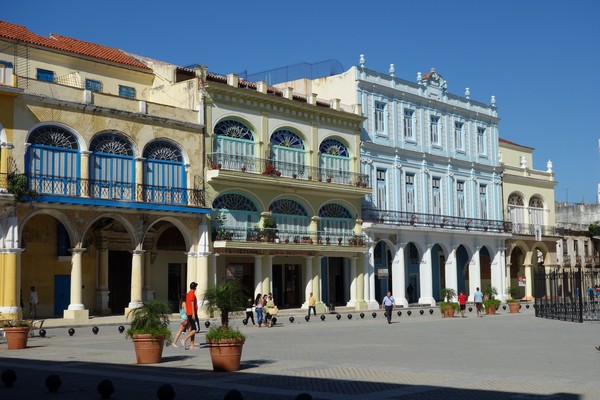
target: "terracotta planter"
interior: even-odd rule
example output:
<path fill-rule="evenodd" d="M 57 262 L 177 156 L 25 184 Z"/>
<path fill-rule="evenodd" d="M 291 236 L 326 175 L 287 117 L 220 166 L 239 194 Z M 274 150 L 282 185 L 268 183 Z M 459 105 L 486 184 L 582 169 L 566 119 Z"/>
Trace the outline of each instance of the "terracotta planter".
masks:
<path fill-rule="evenodd" d="M 27 343 L 30 327 L 5 327 L 4 330 L 7 343 L 8 350 L 23 349 L 27 347 Z"/>
<path fill-rule="evenodd" d="M 151 338 L 153 337 L 149 334 L 139 334 L 132 337 L 138 365 L 139 364 L 143 364 L 160 363 L 161 361 L 164 344 L 164 337 Z"/>
<path fill-rule="evenodd" d="M 245 340 L 227 339 L 215 341 L 207 341 L 209 348 L 214 372 L 229 372 L 238 371 L 240 368 L 242 348 Z"/>
<path fill-rule="evenodd" d="M 455 310 L 453 307 L 449 307 L 444 310 L 443 315 L 444 318 L 453 318 L 455 314 Z"/>
<path fill-rule="evenodd" d="M 512 303 L 508 303 L 510 313 L 519 313 L 520 308 L 520 304 L 516 302 L 510 302 Z"/>
<path fill-rule="evenodd" d="M 491 307 L 486 307 L 485 310 L 487 315 L 494 315 L 496 314 L 496 310 L 495 306 L 489 306 Z"/>

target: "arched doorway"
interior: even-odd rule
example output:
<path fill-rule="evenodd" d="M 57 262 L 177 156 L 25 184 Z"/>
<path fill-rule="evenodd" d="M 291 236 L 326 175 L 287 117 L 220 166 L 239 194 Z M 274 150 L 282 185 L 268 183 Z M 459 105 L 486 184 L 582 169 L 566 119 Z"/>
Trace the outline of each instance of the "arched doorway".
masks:
<path fill-rule="evenodd" d="M 388 244 L 384 241 L 379 241 L 374 248 L 374 268 L 376 276 L 375 287 L 375 299 L 380 302 L 386 294 L 388 290 L 393 292 L 394 288 L 392 286 L 392 253 Z"/>
<path fill-rule="evenodd" d="M 432 295 L 437 301 L 441 301 L 441 288 L 445 286 L 445 275 L 446 273 L 445 268 L 445 264 L 446 258 L 444 254 L 443 250 L 439 244 L 435 244 L 431 249 L 432 265 Z"/>
<path fill-rule="evenodd" d="M 405 252 L 406 280 L 408 282 L 407 286 L 410 285 L 413 289 L 412 300 L 407 295 L 407 300 L 411 303 L 417 302 L 420 297 L 420 264 L 421 256 L 418 249 L 414 243 L 411 242 L 407 244 Z"/>
<path fill-rule="evenodd" d="M 456 257 L 457 279 L 457 292 L 460 293 L 461 291 L 469 296 L 469 271 L 468 267 L 470 258 L 466 249 L 462 244 L 456 250 Z"/>

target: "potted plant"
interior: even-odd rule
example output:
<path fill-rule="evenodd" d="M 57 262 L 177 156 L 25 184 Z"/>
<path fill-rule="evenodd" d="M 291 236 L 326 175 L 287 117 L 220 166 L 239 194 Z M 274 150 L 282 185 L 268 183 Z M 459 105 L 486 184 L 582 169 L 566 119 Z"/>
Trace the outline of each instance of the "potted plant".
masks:
<path fill-rule="evenodd" d="M 7 348 L 10 350 L 19 349 L 23 349 L 27 347 L 27 342 L 29 334 L 31 327 L 31 322 L 19 318 L 15 319 L 0 320 L 0 326 L 3 328 L 7 344 Z"/>
<path fill-rule="evenodd" d="M 483 291 L 484 297 L 483 306 L 486 311 L 486 314 L 491 315 L 495 315 L 495 311 L 501 304 L 500 300 L 495 299 L 494 296 L 498 294 L 497 289 L 493 287 L 489 286 L 485 288 L 484 287 Z"/>
<path fill-rule="evenodd" d="M 441 288 L 441 296 L 444 301 L 440 302 L 439 306 L 443 317 L 446 318 L 453 318 L 456 312 L 459 311 L 459 307 L 458 303 L 452 302 L 452 300 L 456 295 L 456 291 L 451 288 Z"/>
<path fill-rule="evenodd" d="M 128 319 L 131 318 L 131 324 L 126 333 L 126 338 L 131 338 L 133 341 L 138 365 L 139 364 L 159 363 L 161 361 L 164 344 L 169 344 L 172 338 L 172 334 L 169 325 L 169 318 L 171 311 L 168 302 L 156 299 L 143 302 L 142 306 L 130 310 L 127 315 Z"/>
<path fill-rule="evenodd" d="M 211 327 L 206 334 L 206 338 L 209 348 L 214 371 L 230 372 L 239 370 L 242 350 L 245 341 L 245 337 L 239 330 L 229 326 L 229 320 L 231 315 L 238 312 L 244 311 L 246 307 L 247 297 L 238 281 L 226 281 L 226 282 L 210 288 L 204 293 L 203 300 L 209 314 L 220 313 L 221 325 L 217 327 Z"/>
<path fill-rule="evenodd" d="M 520 290 L 518 286 L 509 286 L 506 290 L 506 294 L 511 298 L 507 300 L 507 301 L 509 308 L 510 313 L 519 313 L 520 305 L 520 301 L 514 298 L 519 294 Z"/>

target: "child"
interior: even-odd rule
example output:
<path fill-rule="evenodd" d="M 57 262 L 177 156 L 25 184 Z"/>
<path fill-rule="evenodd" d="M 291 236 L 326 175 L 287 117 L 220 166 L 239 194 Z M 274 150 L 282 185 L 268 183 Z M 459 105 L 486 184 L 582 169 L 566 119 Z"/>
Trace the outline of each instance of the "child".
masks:
<path fill-rule="evenodd" d="M 251 320 L 254 327 L 255 323 L 253 313 L 253 302 L 252 298 L 249 298 L 247 302 L 246 313 L 246 321 L 247 323 Z"/>
<path fill-rule="evenodd" d="M 185 295 L 180 296 L 180 311 L 179 309 L 180 317 L 180 324 L 179 329 L 174 339 L 173 343 L 173 347 L 178 347 L 178 345 L 177 345 L 179 337 L 183 334 L 186 329 L 188 325 L 188 319 L 185 308 Z"/>

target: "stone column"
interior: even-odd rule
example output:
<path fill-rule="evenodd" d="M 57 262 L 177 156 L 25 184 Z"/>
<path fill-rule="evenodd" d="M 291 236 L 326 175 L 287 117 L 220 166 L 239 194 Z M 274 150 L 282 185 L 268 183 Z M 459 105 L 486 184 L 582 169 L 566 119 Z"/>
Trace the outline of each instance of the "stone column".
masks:
<path fill-rule="evenodd" d="M 396 305 L 406 307 L 408 307 L 409 303 L 406 297 L 406 272 L 404 250 L 407 243 L 399 243 L 396 250 L 396 253 L 392 262 L 392 281 L 393 295 L 396 301 Z"/>
<path fill-rule="evenodd" d="M 263 295 L 267 294 L 272 292 L 272 266 L 273 256 L 269 254 L 266 258 L 266 262 L 263 266 L 263 274 L 262 291 Z"/>
<path fill-rule="evenodd" d="M 346 306 L 349 307 L 356 308 L 358 296 L 357 290 L 358 282 L 357 284 L 358 279 L 357 274 L 357 256 L 349 258 L 350 264 L 350 286 L 349 291 L 350 297 L 348 302 Z"/>
<path fill-rule="evenodd" d="M 448 258 L 444 266 L 445 270 L 445 280 L 444 284 L 446 288 L 450 289 L 454 289 L 458 296 L 458 281 L 457 270 L 456 247 L 451 245 L 451 250 Z"/>
<path fill-rule="evenodd" d="M 436 306 L 436 302 L 432 294 L 432 264 L 431 251 L 434 244 L 428 244 L 426 250 L 423 255 L 423 258 L 420 264 L 419 272 L 420 276 L 420 294 L 421 296 L 418 301 L 419 304 L 428 304 L 432 306 Z"/>
<path fill-rule="evenodd" d="M 142 298 L 143 276 L 143 269 L 142 265 L 143 255 L 145 251 L 141 250 L 134 250 L 132 255 L 131 278 L 131 286 L 130 301 L 128 307 L 130 309 L 138 308 L 142 306 Z"/>
<path fill-rule="evenodd" d="M 505 277 L 506 281 L 506 286 L 512 286 L 511 277 L 511 263 L 506 263 L 506 273 Z"/>
<path fill-rule="evenodd" d="M 316 300 L 316 306 L 315 306 L 317 313 L 324 313 L 328 310 L 326 306 L 322 300 L 322 290 L 321 284 L 322 286 L 321 273 L 321 268 L 323 256 L 316 256 L 316 268 L 311 268 L 313 269 L 312 288 L 313 294 Z"/>
<path fill-rule="evenodd" d="M 532 284 L 533 274 L 532 272 L 533 268 L 531 264 L 526 264 L 525 266 L 524 264 L 525 274 L 526 285 L 525 288 L 525 295 L 524 299 L 529 301 L 533 301 L 534 299 L 533 295 L 532 294 Z"/>
<path fill-rule="evenodd" d="M 378 309 L 380 308 L 379 304 L 375 298 L 375 280 L 374 257 L 374 250 L 375 246 L 371 245 L 369 249 L 368 255 L 368 259 L 365 259 L 364 272 L 364 294 L 365 300 L 367 304 L 367 309 Z"/>
<path fill-rule="evenodd" d="M 23 250 L 24 249 L 4 249 L 2 252 L 2 257 L 4 274 L 1 276 L 2 280 L 0 288 L 1 302 L 0 307 L 0 311 L 5 318 L 15 319 L 19 317 L 20 307 L 20 301 L 18 291 L 19 286 L 18 281 L 19 272 L 17 267 L 18 265 L 18 257 Z"/>
<path fill-rule="evenodd" d="M 151 300 L 155 298 L 155 292 L 152 290 L 150 278 L 152 276 L 151 272 L 152 256 L 152 251 L 146 251 L 144 255 L 143 262 L 143 291 L 142 295 L 144 301 Z"/>
<path fill-rule="evenodd" d="M 481 285 L 480 262 L 480 258 L 479 247 L 477 247 L 473 255 L 469 264 L 469 295 L 468 300 L 472 302 L 473 300 L 473 294 L 478 286 L 482 292 L 483 290 Z"/>
<path fill-rule="evenodd" d="M 80 188 L 81 186 L 80 197 L 89 197 L 90 190 L 89 173 L 89 155 L 92 153 L 89 151 L 81 151 L 80 162 L 81 162 L 80 169 L 80 177 L 81 183 Z"/>
<path fill-rule="evenodd" d="M 87 249 L 83 248 L 75 248 L 71 250 L 72 255 L 71 260 L 71 264 L 70 303 L 67 310 L 64 310 L 63 318 L 73 320 L 76 322 L 82 322 L 88 320 L 89 316 L 89 310 L 84 309 L 82 302 L 82 253 Z"/>
<path fill-rule="evenodd" d="M 506 291 L 507 286 L 504 277 L 505 277 L 504 252 L 504 248 L 500 247 L 497 251 L 491 264 L 491 286 L 497 288 L 498 295 L 494 297 L 502 302 L 505 302 L 507 298 Z"/>
<path fill-rule="evenodd" d="M 302 309 L 308 309 L 308 299 L 312 291 L 313 293 L 313 256 L 306 256 L 305 259 L 306 260 L 305 265 L 305 275 L 304 273 L 305 278 L 304 282 L 305 292 L 304 302 L 302 305 Z"/>
<path fill-rule="evenodd" d="M 136 201 L 142 201 L 142 191 L 141 189 L 144 181 L 143 162 L 144 158 L 139 157 L 135 159 L 135 172 L 134 193 L 133 198 Z"/>
<path fill-rule="evenodd" d="M 109 252 L 104 243 L 102 243 L 102 247 L 98 251 L 98 286 L 96 292 L 96 302 L 98 310 L 101 315 L 111 315 L 111 310 L 108 305 L 109 297 L 110 292 L 108 286 L 109 257 Z"/>
<path fill-rule="evenodd" d="M 364 291 L 365 284 L 364 283 L 365 280 L 364 277 L 365 264 L 368 264 L 369 253 L 364 253 L 363 256 L 358 260 L 362 262 L 363 265 L 357 264 L 356 269 L 357 267 L 356 284 L 356 295 L 357 299 L 355 307 L 358 310 L 367 310 L 367 304 L 365 300 Z"/>
<path fill-rule="evenodd" d="M 255 255 L 254 258 L 254 300 L 259 293 L 262 295 L 262 281 L 263 255 Z"/>
<path fill-rule="evenodd" d="M 198 285 L 197 289 L 196 294 L 198 301 L 199 306 L 204 306 L 203 301 L 204 295 L 208 288 L 209 279 L 209 275 L 208 268 L 209 270 L 208 254 L 199 253 L 196 259 L 197 271 L 197 281 Z"/>
<path fill-rule="evenodd" d="M 189 291 L 190 282 L 194 282 L 198 283 L 197 260 L 197 254 L 191 251 L 186 254 L 187 256 L 187 268 L 185 292 Z"/>

